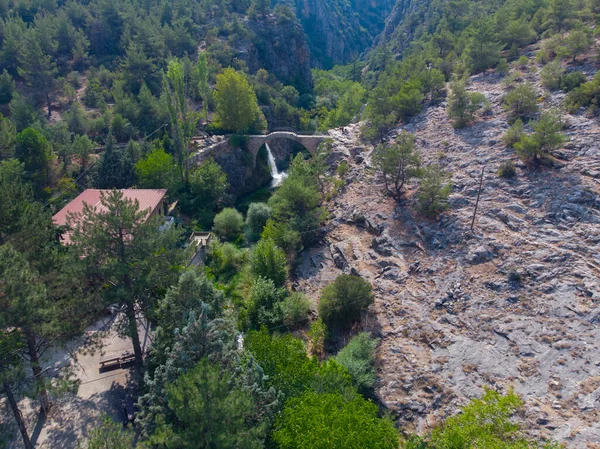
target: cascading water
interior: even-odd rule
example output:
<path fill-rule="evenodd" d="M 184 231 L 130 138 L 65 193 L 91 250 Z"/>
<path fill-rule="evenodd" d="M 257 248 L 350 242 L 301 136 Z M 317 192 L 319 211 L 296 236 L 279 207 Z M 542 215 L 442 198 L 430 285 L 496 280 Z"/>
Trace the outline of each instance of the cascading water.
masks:
<path fill-rule="evenodd" d="M 266 149 L 268 154 L 268 161 L 271 173 L 272 179 L 271 187 L 278 187 L 283 181 L 287 177 L 287 173 L 278 171 L 274 157 L 268 144 L 265 144 Z"/>

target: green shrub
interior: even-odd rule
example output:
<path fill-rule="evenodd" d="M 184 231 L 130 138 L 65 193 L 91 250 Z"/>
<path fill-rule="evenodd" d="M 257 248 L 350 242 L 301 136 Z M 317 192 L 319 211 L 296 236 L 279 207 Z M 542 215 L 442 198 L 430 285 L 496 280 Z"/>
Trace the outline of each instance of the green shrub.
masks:
<path fill-rule="evenodd" d="M 207 263 L 214 275 L 219 276 L 230 277 L 237 273 L 241 268 L 246 260 L 246 254 L 244 251 L 240 250 L 230 243 L 221 243 L 215 240 L 212 240 L 209 246 L 207 254 Z"/>
<path fill-rule="evenodd" d="M 540 73 L 540 76 L 543 86 L 551 90 L 556 90 L 560 88 L 561 82 L 562 77 L 565 71 L 564 67 L 562 66 L 561 61 L 557 58 L 543 67 Z"/>
<path fill-rule="evenodd" d="M 290 334 L 276 335 L 271 335 L 265 326 L 258 331 L 249 331 L 244 341 L 244 345 L 250 352 L 267 377 L 265 383 L 266 388 L 272 387 L 283 393 L 284 399 L 300 395 L 313 384 L 318 365 L 316 358 L 309 358 L 304 343 Z"/>
<path fill-rule="evenodd" d="M 520 139 L 523 133 L 524 125 L 522 119 L 517 119 L 509 128 L 506 133 L 502 137 L 502 142 L 507 146 L 512 148 Z"/>
<path fill-rule="evenodd" d="M 450 173 L 443 171 L 436 163 L 426 168 L 422 177 L 419 189 L 418 196 L 419 208 L 422 213 L 430 217 L 434 217 L 443 211 L 447 210 L 448 206 L 448 198 L 452 190 L 452 183 L 449 181 Z"/>
<path fill-rule="evenodd" d="M 300 292 L 295 292 L 285 298 L 281 304 L 282 315 L 284 324 L 286 325 L 288 329 L 295 329 L 300 327 L 307 323 L 308 317 L 310 310 L 310 300 L 306 295 Z"/>
<path fill-rule="evenodd" d="M 328 330 L 326 325 L 321 318 L 319 318 L 311 323 L 310 328 L 307 334 L 309 341 L 309 346 L 310 352 L 314 355 L 320 356 L 324 353 L 325 347 L 325 342 L 328 336 Z"/>
<path fill-rule="evenodd" d="M 321 296 L 319 304 L 319 314 L 325 323 L 331 327 L 343 327 L 351 324 L 359 320 L 361 316 L 361 312 L 373 303 L 374 298 L 371 285 L 359 276 L 341 274 L 335 281 L 324 288 L 321 292 Z"/>
<path fill-rule="evenodd" d="M 518 65 L 519 65 L 523 68 L 525 68 L 528 64 L 529 63 L 529 59 L 527 56 L 523 55 L 518 60 Z"/>
<path fill-rule="evenodd" d="M 520 85 L 504 96 L 504 106 L 511 114 L 515 118 L 531 116 L 538 111 L 537 98 L 537 94 L 533 86 L 528 83 Z"/>
<path fill-rule="evenodd" d="M 248 137 L 244 135 L 234 134 L 230 137 L 229 141 L 230 145 L 235 148 L 246 148 L 248 140 Z"/>
<path fill-rule="evenodd" d="M 349 170 L 349 166 L 348 161 L 344 160 L 339 163 L 339 164 L 336 169 L 337 174 L 340 178 L 344 178 L 348 172 Z"/>
<path fill-rule="evenodd" d="M 276 287 L 272 280 L 259 277 L 252 282 L 247 303 L 248 317 L 254 328 L 258 328 L 262 325 L 273 326 L 280 324 L 282 320 L 281 302 L 285 293 L 285 291 Z"/>
<path fill-rule="evenodd" d="M 516 167 L 513 161 L 504 161 L 500 166 L 498 171 L 498 175 L 501 177 L 506 178 L 514 178 L 516 175 Z"/>
<path fill-rule="evenodd" d="M 243 216 L 238 211 L 233 208 L 226 208 L 214 217 L 214 221 L 213 230 L 217 236 L 218 236 L 222 239 L 230 241 L 234 241 L 242 235 L 244 223 Z"/>
<path fill-rule="evenodd" d="M 539 120 L 532 125 L 534 133 L 522 136 L 520 140 L 514 146 L 518 156 L 526 161 L 539 162 L 541 158 L 546 158 L 551 152 L 561 147 L 566 139 L 564 135 L 561 131 L 563 126 L 558 115 L 554 113 L 545 113 L 540 116 Z"/>
<path fill-rule="evenodd" d="M 268 220 L 271 216 L 272 212 L 271 208 L 266 203 L 251 203 L 249 206 L 246 218 L 246 225 L 248 233 L 248 239 L 251 241 L 255 241 L 259 239 Z"/>
<path fill-rule="evenodd" d="M 582 71 L 576 71 L 563 76 L 560 83 L 560 88 L 566 92 L 569 92 L 577 88 L 587 81 L 587 77 Z"/>
<path fill-rule="evenodd" d="M 287 279 L 287 270 L 285 253 L 279 248 L 275 244 L 273 240 L 267 239 L 259 242 L 255 247 L 252 253 L 251 262 L 251 268 L 252 274 L 256 277 L 260 277 L 271 280 L 276 287 L 282 287 Z"/>
<path fill-rule="evenodd" d="M 300 397 L 289 400 L 275 424 L 273 439 L 281 449 L 295 449 L 307 447 L 334 449 L 358 448 L 365 449 L 397 449 L 399 445 L 399 437 L 394 425 L 390 419 L 378 417 L 378 409 L 376 405 L 362 397 L 358 396 L 351 400 L 347 400 L 341 394 L 329 393 L 319 394 L 309 391 Z"/>
<path fill-rule="evenodd" d="M 374 362 L 375 364 L 375 350 L 378 343 L 378 339 L 373 338 L 370 333 L 364 332 L 353 337 L 347 345 L 339 352 L 335 358 L 337 362 L 346 367 L 352 379 L 354 384 L 361 393 L 369 393 L 373 388 L 376 380 Z"/>

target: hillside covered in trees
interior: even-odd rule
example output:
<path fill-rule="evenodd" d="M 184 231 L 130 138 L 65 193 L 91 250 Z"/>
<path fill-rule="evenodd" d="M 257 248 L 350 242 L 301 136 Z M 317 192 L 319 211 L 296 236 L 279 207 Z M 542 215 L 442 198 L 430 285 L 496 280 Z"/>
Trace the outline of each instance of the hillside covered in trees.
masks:
<path fill-rule="evenodd" d="M 0 448 L 137 448 L 410 449 L 585 448 L 600 444 L 600 380 L 597 322 L 600 168 L 597 138 L 600 90 L 600 45 L 597 38 L 600 4 L 595 0 L 128 0 L 0 0 Z M 54 215 L 88 189 L 99 189 L 97 204 L 80 204 L 59 223 Z M 134 189 L 160 196 L 160 204 L 148 210 L 126 196 Z M 275 131 L 281 136 L 252 151 L 251 138 Z M 301 147 L 297 135 L 310 135 L 321 142 L 316 150 Z"/>

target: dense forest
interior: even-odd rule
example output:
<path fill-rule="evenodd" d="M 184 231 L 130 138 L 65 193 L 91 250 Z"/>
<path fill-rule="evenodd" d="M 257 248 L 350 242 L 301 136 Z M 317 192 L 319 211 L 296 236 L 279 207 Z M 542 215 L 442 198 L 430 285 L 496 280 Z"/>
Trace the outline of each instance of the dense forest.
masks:
<path fill-rule="evenodd" d="M 561 111 L 597 116 L 600 80 L 577 69 L 578 58 L 595 46 L 600 4 L 597 0 L 430 0 L 366 1 L 319 0 L 297 1 L 241 0 L 0 0 L 0 391 L 7 405 L 0 444 L 16 440 L 7 429 L 15 428 L 25 449 L 35 447 L 21 409 L 25 396 L 45 415 L 79 385 L 69 371 L 54 373 L 46 364 L 50 353 L 80 338 L 87 350 L 101 349 L 103 333 L 91 338 L 85 330 L 113 308 L 116 332 L 130 340 L 134 356 L 130 382 L 136 393 L 136 426 L 123 427 L 106 416 L 76 443 L 89 448 L 402 448 L 411 449 L 562 447 L 557 443 L 530 435 L 514 418 L 522 409 L 522 399 L 512 391 L 487 390 L 458 413 L 421 434 L 397 427 L 395 415 L 381 404 L 375 392 L 378 336 L 364 329 L 364 317 L 376 296 L 372 285 L 356 273 L 340 274 L 321 290 L 317 302 L 294 286 L 299 256 L 322 240 L 332 218 L 328 209 L 349 182 L 347 161 L 332 161 L 333 139 L 325 139 L 315 154 L 295 150 L 287 162 L 287 177 L 262 200 L 242 197 L 232 173 L 212 158 L 195 164 L 199 143 L 222 135 L 242 156 L 241 165 L 265 187 L 271 178 L 265 149 L 252 167 L 246 136 L 282 129 L 321 136 L 360 121 L 361 145 L 374 145 L 370 172 L 382 178 L 387 195 L 403 206 L 411 189 L 423 220 L 434 220 L 448 208 L 452 176 L 439 164 L 423 164 L 415 136 L 409 132 L 390 133 L 432 105 L 447 103 L 447 114 L 456 129 L 468 127 L 491 108 L 488 98 L 470 88 L 470 76 L 489 73 L 502 77 L 508 93 L 501 99 L 510 119 L 502 142 L 534 171 L 565 143 Z M 150 218 L 120 191 L 127 188 L 166 189 L 176 224 L 165 229 L 161 217 Z M 51 216 L 87 188 L 104 189 L 100 210 L 87 205 L 63 227 L 55 226 Z M 537 92 L 524 78 L 530 64 L 540 64 L 543 89 L 565 92 L 562 110 L 541 111 Z M 192 231 L 213 231 L 204 263 L 194 268 L 188 238 Z M 152 345 L 143 349 L 141 322 L 152 327 Z M 505 162 L 499 176 L 514 177 L 515 163 Z"/>

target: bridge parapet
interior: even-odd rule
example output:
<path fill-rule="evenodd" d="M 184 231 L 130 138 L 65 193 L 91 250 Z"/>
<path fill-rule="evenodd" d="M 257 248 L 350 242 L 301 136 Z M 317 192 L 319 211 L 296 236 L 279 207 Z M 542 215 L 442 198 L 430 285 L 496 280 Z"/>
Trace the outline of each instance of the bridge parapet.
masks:
<path fill-rule="evenodd" d="M 256 159 L 258 152 L 263 145 L 275 139 L 288 139 L 299 143 L 307 149 L 311 155 L 315 154 L 318 148 L 319 144 L 329 137 L 328 135 L 306 135 L 300 134 L 290 131 L 276 131 L 269 134 L 261 135 L 250 135 L 246 136 L 246 144 L 248 151 L 252 154 L 254 167 L 256 164 Z M 210 156 L 211 151 L 218 151 L 229 144 L 227 139 L 203 149 L 194 157 L 194 161 L 198 162 Z"/>

